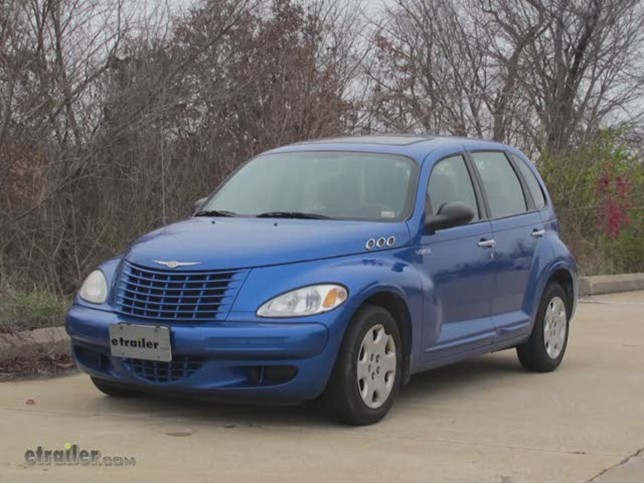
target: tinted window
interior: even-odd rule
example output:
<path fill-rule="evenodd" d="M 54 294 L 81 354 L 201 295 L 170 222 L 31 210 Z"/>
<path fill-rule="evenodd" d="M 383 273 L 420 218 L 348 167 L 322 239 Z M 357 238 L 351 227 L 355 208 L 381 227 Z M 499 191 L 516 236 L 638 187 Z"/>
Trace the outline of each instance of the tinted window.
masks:
<path fill-rule="evenodd" d="M 545 207 L 545 198 L 539 182 L 531 170 L 525 162 L 517 156 L 510 154 L 529 188 L 531 194 L 535 204 L 535 207 L 539 210 Z"/>
<path fill-rule="evenodd" d="M 500 218 L 525 212 L 527 208 L 525 199 L 520 182 L 509 161 L 502 152 L 473 152 L 472 156 L 476 167 L 480 174 L 493 218 Z"/>
<path fill-rule="evenodd" d="M 250 161 L 231 177 L 202 208 L 203 211 L 215 210 L 232 212 L 242 216 L 253 216 L 269 212 L 301 212 L 339 219 L 389 221 L 402 220 L 411 211 L 416 185 L 418 165 L 410 159 L 393 155 L 366 153 L 336 152 L 294 152 L 262 155 Z"/>
<path fill-rule="evenodd" d="M 477 204 L 473 185 L 463 157 L 459 155 L 441 160 L 434 167 L 431 174 L 428 187 L 428 193 L 433 214 L 436 214 L 442 205 L 448 202 L 455 201 L 463 202 L 469 205 L 475 213 L 474 220 L 478 220 L 479 217 Z"/>

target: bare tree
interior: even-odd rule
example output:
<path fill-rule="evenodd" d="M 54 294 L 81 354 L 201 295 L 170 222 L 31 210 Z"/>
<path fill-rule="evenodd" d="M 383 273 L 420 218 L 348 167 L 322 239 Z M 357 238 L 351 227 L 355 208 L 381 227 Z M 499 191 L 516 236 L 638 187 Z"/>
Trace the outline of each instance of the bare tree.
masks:
<path fill-rule="evenodd" d="M 538 146 L 541 150 L 556 154 L 581 143 L 596 135 L 599 129 L 617 122 L 631 122 L 641 117 L 642 107 L 633 103 L 643 92 L 644 83 L 641 55 L 644 44 L 644 6 L 637 0 L 612 0 L 562 1 L 548 7 L 546 15 L 550 18 L 545 33 L 537 37 L 527 48 L 529 62 L 524 62 L 527 94 L 541 123 L 545 138 Z"/>
<path fill-rule="evenodd" d="M 187 214 L 192 200 L 207 193 L 238 164 L 259 151 L 304 138 L 333 135 L 353 129 L 357 119 L 347 93 L 357 74 L 360 58 L 355 51 L 357 16 L 347 3 L 333 0 L 317 0 L 307 3 L 288 0 L 203 0 L 174 18 L 157 7 L 144 11 L 136 0 L 29 0 L 3 3 L 0 11 L 0 154 L 1 213 L 0 274 L 23 286 L 35 281 L 65 294 L 73 290 L 82 274 L 98 260 L 125 248 L 138 234 Z"/>
<path fill-rule="evenodd" d="M 642 4 L 636 0 L 463 0 L 452 2 L 441 0 L 397 0 L 377 30 L 378 54 L 370 68 L 375 109 L 379 111 L 379 121 L 385 129 L 419 130 L 481 136 L 519 144 L 531 152 L 559 153 L 580 144 L 597 133 L 600 128 L 641 119 L 641 107 L 634 102 L 642 93 L 643 83 L 641 53 L 644 46 L 644 13 Z"/>

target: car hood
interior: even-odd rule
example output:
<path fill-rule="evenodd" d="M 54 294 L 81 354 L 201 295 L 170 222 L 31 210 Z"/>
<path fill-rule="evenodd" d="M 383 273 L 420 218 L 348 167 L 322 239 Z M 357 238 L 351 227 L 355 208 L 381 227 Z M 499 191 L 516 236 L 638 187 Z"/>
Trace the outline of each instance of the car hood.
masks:
<path fill-rule="evenodd" d="M 194 217 L 161 228 L 141 237 L 132 246 L 125 258 L 133 263 L 150 267 L 161 267 L 157 261 L 199 262 L 193 266 L 186 266 L 184 270 L 210 270 L 257 267 L 313 260 L 381 250 L 377 248 L 368 250 L 365 245 L 370 238 L 395 237 L 394 247 L 400 247 L 408 244 L 410 240 L 409 232 L 405 223 L 390 223 L 294 219 L 262 219 L 241 217 L 225 218 Z"/>

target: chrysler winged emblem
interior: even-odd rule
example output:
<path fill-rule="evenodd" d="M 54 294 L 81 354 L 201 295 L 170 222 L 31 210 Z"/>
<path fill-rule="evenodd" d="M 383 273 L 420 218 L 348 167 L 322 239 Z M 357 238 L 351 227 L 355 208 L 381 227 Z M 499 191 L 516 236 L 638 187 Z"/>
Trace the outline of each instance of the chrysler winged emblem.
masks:
<path fill-rule="evenodd" d="M 172 269 L 179 267 L 191 266 L 200 264 L 202 262 L 181 262 L 174 260 L 166 261 L 158 260 L 154 260 L 154 262 Z"/>

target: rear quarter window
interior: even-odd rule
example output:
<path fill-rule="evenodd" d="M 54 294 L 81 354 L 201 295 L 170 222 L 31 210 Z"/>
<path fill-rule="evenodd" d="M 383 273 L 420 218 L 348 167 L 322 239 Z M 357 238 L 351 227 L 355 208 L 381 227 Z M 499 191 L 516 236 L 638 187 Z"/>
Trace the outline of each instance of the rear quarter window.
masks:
<path fill-rule="evenodd" d="M 544 209 L 546 205 L 545 196 L 542 187 L 534 174 L 524 160 L 515 155 L 510 153 L 510 157 L 513 159 L 528 187 L 533 199 L 536 209 L 539 210 Z"/>

